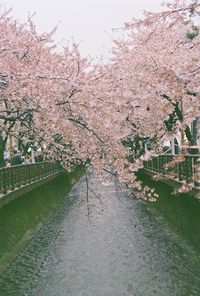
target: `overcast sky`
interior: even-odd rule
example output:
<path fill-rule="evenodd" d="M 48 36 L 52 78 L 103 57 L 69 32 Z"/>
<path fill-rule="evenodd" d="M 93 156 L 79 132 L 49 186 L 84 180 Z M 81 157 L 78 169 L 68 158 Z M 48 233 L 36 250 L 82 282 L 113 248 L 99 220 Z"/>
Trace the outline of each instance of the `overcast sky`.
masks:
<path fill-rule="evenodd" d="M 113 28 L 122 27 L 123 23 L 129 20 L 133 17 L 137 17 L 141 16 L 143 10 L 153 10 L 153 11 L 161 9 L 161 0 L 55 0 L 7 0 L 3 2 L 7 8 L 13 7 L 12 14 L 14 18 L 22 21 L 26 20 L 28 13 L 33 14 L 35 11 L 34 21 L 36 24 L 39 32 L 51 31 L 55 25 L 59 24 L 56 34 L 56 41 L 64 44 L 73 37 L 78 43 L 81 42 L 80 47 L 81 54 L 85 56 L 89 55 L 93 57 L 103 55 L 107 55 L 112 46 L 110 34 L 111 34 Z"/>

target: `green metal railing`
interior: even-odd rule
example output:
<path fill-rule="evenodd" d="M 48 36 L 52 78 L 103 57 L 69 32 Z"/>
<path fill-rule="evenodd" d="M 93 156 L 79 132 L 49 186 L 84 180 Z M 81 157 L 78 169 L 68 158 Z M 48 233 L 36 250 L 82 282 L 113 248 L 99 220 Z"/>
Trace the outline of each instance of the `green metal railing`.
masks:
<path fill-rule="evenodd" d="M 181 155 L 178 155 L 162 154 L 144 162 L 144 166 L 145 170 L 158 174 L 165 176 L 168 178 L 174 179 L 176 181 L 191 184 L 193 187 L 200 188 L 200 155 L 185 155 L 180 162 Z"/>
<path fill-rule="evenodd" d="M 34 182 L 41 180 L 52 175 L 54 175 L 64 170 L 63 169 L 58 163 L 43 162 L 45 163 L 39 163 L 23 165 L 18 165 L 4 168 L 0 168 L 0 195 L 4 195 L 11 191 L 13 191 L 20 188 L 24 186 L 27 186 Z"/>

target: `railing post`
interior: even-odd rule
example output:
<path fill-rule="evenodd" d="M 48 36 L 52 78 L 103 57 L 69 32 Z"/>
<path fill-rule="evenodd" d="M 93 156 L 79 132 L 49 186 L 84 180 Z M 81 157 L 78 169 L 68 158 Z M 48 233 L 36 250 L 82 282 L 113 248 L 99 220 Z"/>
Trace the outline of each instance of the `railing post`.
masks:
<path fill-rule="evenodd" d="M 15 180 L 14 177 L 15 179 L 14 175 L 14 171 L 13 167 L 9 167 L 10 175 L 10 189 L 13 190 L 15 189 Z"/>
<path fill-rule="evenodd" d="M 157 156 L 156 160 L 157 158 L 157 172 L 160 173 L 160 167 L 159 156 Z"/>
<path fill-rule="evenodd" d="M 199 188 L 200 188 L 200 157 L 195 157 L 195 166 L 196 164 L 195 173 L 196 177 L 195 182 L 196 187 Z"/>
<path fill-rule="evenodd" d="M 3 180 L 4 182 L 3 176 L 3 172 L 1 168 L 0 173 L 0 194 L 3 194 Z"/>
<path fill-rule="evenodd" d="M 8 181 L 7 176 L 7 172 L 5 168 L 2 169 L 3 181 L 3 194 L 6 194 L 7 192 L 8 187 L 7 186 L 7 179 Z"/>
<path fill-rule="evenodd" d="M 194 186 L 195 184 L 195 171 L 194 164 L 195 166 L 194 161 L 194 157 L 192 157 L 192 182 Z"/>
<path fill-rule="evenodd" d="M 178 163 L 179 173 L 179 179 L 178 177 L 179 181 L 182 181 L 182 171 L 181 162 Z"/>

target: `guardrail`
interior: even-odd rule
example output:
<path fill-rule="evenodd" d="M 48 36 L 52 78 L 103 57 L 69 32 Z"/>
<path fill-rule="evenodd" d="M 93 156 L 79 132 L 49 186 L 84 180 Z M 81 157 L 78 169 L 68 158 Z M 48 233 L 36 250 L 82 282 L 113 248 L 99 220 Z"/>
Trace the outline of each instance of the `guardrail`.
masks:
<path fill-rule="evenodd" d="M 64 170 L 63 169 L 58 163 L 43 162 L 45 163 L 37 163 L 33 164 L 19 165 L 3 168 L 0 169 L 0 195 L 5 195 L 10 192 L 21 188 L 30 185 L 35 182 L 56 174 Z"/>
<path fill-rule="evenodd" d="M 181 155 L 162 154 L 144 162 L 144 166 L 145 170 L 161 175 L 165 176 L 167 178 L 172 179 L 175 181 L 182 183 L 190 184 L 191 186 L 195 188 L 200 189 L 200 155 L 188 155 L 182 156 L 182 160 L 180 162 L 181 156 Z"/>

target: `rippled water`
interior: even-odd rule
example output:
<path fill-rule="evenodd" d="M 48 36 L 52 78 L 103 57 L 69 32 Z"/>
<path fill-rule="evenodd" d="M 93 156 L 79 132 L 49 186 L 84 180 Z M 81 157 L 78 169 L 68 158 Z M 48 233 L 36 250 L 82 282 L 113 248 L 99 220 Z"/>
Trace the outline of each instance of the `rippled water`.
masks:
<path fill-rule="evenodd" d="M 162 296 L 185 296 L 200 295 L 200 282 L 199 278 L 200 266 L 200 259 L 197 245 L 194 246 L 177 231 L 175 231 L 168 219 L 162 215 L 156 207 L 135 199 L 129 199 L 124 191 L 116 194 L 114 185 L 105 186 L 92 180 L 92 189 L 101 194 L 101 202 L 94 197 L 90 199 L 90 206 L 91 210 L 90 221 L 88 221 L 87 208 L 85 201 L 85 184 L 82 178 L 73 189 L 65 203 L 52 214 L 30 242 L 9 266 L 0 278 L 0 296 L 10 295 L 21 296 L 100 296 L 152 296 L 157 295 Z"/>

